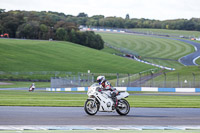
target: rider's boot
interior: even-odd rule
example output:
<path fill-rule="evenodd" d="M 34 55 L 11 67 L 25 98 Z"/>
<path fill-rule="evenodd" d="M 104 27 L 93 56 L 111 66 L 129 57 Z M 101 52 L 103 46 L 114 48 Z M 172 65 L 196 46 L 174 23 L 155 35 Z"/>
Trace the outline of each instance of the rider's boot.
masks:
<path fill-rule="evenodd" d="M 112 101 L 113 99 L 114 105 L 113 103 L 115 110 L 117 108 L 118 102 L 116 95 L 115 91 L 114 93 L 113 91 L 111 94 Z"/>
<path fill-rule="evenodd" d="M 114 101 L 113 108 L 114 109 L 116 109 L 118 104 L 118 101 L 116 97 L 112 97 L 113 103 Z"/>

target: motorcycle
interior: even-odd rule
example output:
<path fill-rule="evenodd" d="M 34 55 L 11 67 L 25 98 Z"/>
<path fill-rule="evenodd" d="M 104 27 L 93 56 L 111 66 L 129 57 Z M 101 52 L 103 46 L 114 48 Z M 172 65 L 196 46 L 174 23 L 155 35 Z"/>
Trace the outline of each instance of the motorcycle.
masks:
<path fill-rule="evenodd" d="M 97 83 L 95 83 L 89 87 L 88 88 L 88 93 L 87 91 L 88 98 L 85 103 L 84 109 L 87 114 L 91 115 L 95 115 L 98 111 L 101 112 L 115 112 L 115 111 L 120 115 L 126 115 L 128 114 L 130 110 L 130 106 L 127 100 L 123 99 L 126 98 L 130 95 L 129 94 L 128 92 L 119 92 L 119 93 L 116 97 L 118 101 L 117 107 L 116 105 L 113 101 L 111 97 L 110 91 L 100 91 L 101 89 L 99 84 Z"/>

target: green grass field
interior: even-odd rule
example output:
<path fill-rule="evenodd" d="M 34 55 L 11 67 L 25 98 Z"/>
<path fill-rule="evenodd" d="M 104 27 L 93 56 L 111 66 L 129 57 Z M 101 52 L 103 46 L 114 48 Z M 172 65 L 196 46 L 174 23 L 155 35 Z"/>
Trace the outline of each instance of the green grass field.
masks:
<path fill-rule="evenodd" d="M 33 92 L 23 91 L 11 91 L 1 90 L 0 93 L 0 106 L 76 106 L 83 107 L 85 102 L 87 98 L 87 95 L 81 94 L 59 93 L 48 92 L 38 91 Z M 141 95 L 137 96 L 131 95 L 126 99 L 129 101 L 131 107 L 177 107 L 200 108 L 200 96 L 173 96 L 154 95 L 156 96 L 148 95 Z"/>
<path fill-rule="evenodd" d="M 6 81 L 3 83 L 7 82 L 5 83 L 10 83 L 8 84 L 3 84 L 5 85 L 1 84 L 0 83 L 0 88 L 29 88 L 33 82 L 27 82 L 13 81 Z M 45 88 L 50 87 L 51 83 L 49 82 L 34 82 L 37 89 L 38 88 Z"/>
<path fill-rule="evenodd" d="M 200 65 L 200 58 L 199 58 L 195 61 L 196 63 L 196 64 Z"/>
<path fill-rule="evenodd" d="M 195 88 L 199 88 L 200 86 L 200 67 L 198 66 L 185 66 L 180 68 L 175 71 L 173 71 L 166 73 L 166 87 L 171 88 L 178 87 Z M 153 79 L 154 83 L 158 86 L 156 87 L 165 87 L 164 84 L 165 78 L 164 74 L 161 75 Z M 147 85 L 153 82 L 151 80 L 146 83 Z"/>
<path fill-rule="evenodd" d="M 169 81 L 177 81 L 178 73 L 179 75 L 179 77 L 181 81 L 187 80 L 188 81 L 193 81 L 194 77 L 193 74 L 194 74 L 196 78 L 195 77 L 195 81 L 199 83 L 200 81 L 200 68 L 197 66 L 186 66 L 184 67 L 178 69 L 178 70 L 167 73 L 166 74 L 166 78 L 167 76 L 166 80 Z M 163 76 L 157 77 L 154 79 L 157 81 L 163 81 L 164 79 L 164 75 L 161 75 Z"/>
<path fill-rule="evenodd" d="M 54 41 L 46 41 L 26 40 L 4 39 L 0 39 L 0 71 L 15 71 L 20 72 L 43 71 L 56 71 L 81 72 L 86 72 L 90 69 L 91 73 L 138 73 L 145 70 L 155 68 L 151 66 L 131 60 L 127 59 L 107 53 L 106 52 L 93 49 L 79 45 L 68 42 Z"/>
<path fill-rule="evenodd" d="M 134 53 L 138 54 L 143 57 L 163 58 L 168 59 L 178 60 L 179 58 L 184 56 L 190 53 L 194 52 L 194 48 L 190 45 L 183 42 L 178 41 L 174 40 L 165 39 L 161 38 L 156 38 L 148 36 L 131 35 L 125 34 L 102 33 L 101 33 L 97 33 L 101 35 L 105 42 L 113 46 L 120 48 L 125 48 L 132 51 Z M 176 61 L 169 61 L 153 59 L 144 59 L 146 60 L 154 63 L 157 64 L 176 68 L 181 66 L 183 65 Z"/>
<path fill-rule="evenodd" d="M 152 34 L 160 34 L 165 35 L 178 36 L 193 37 L 200 37 L 200 32 L 198 31 L 189 31 L 179 30 L 175 30 L 159 29 L 153 29 L 145 28 L 139 29 L 141 28 L 137 28 L 133 29 L 130 29 L 133 31 L 145 33 L 150 34 L 154 33 Z"/>

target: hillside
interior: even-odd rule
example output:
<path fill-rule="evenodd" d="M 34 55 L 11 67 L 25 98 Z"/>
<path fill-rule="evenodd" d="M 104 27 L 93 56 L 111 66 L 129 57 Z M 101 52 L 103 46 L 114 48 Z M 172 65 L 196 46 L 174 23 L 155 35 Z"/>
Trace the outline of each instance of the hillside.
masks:
<path fill-rule="evenodd" d="M 194 47 L 188 44 L 179 41 L 161 38 L 159 38 L 148 36 L 133 35 L 127 34 L 123 34 L 103 33 L 97 33 L 102 36 L 103 40 L 110 45 L 120 48 L 125 48 L 143 57 L 143 59 L 156 64 L 175 68 L 182 66 L 178 61 L 179 58 L 184 56 L 190 53 L 194 52 Z M 163 58 L 163 60 L 157 59 L 158 58 Z"/>
<path fill-rule="evenodd" d="M 0 71 L 58 71 L 81 72 L 87 72 L 89 69 L 91 72 L 100 73 L 136 73 L 153 68 L 151 66 L 117 56 L 97 50 L 96 50 L 68 42 L 56 41 L 46 41 L 26 40 L 4 39 L 0 39 Z"/>

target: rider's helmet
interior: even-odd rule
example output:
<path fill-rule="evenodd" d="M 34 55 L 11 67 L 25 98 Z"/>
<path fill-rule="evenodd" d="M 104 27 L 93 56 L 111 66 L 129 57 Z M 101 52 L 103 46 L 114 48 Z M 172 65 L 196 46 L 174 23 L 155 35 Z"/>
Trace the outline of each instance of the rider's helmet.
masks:
<path fill-rule="evenodd" d="M 97 83 L 101 84 L 102 82 L 106 80 L 105 77 L 106 76 L 98 76 L 97 79 Z"/>

